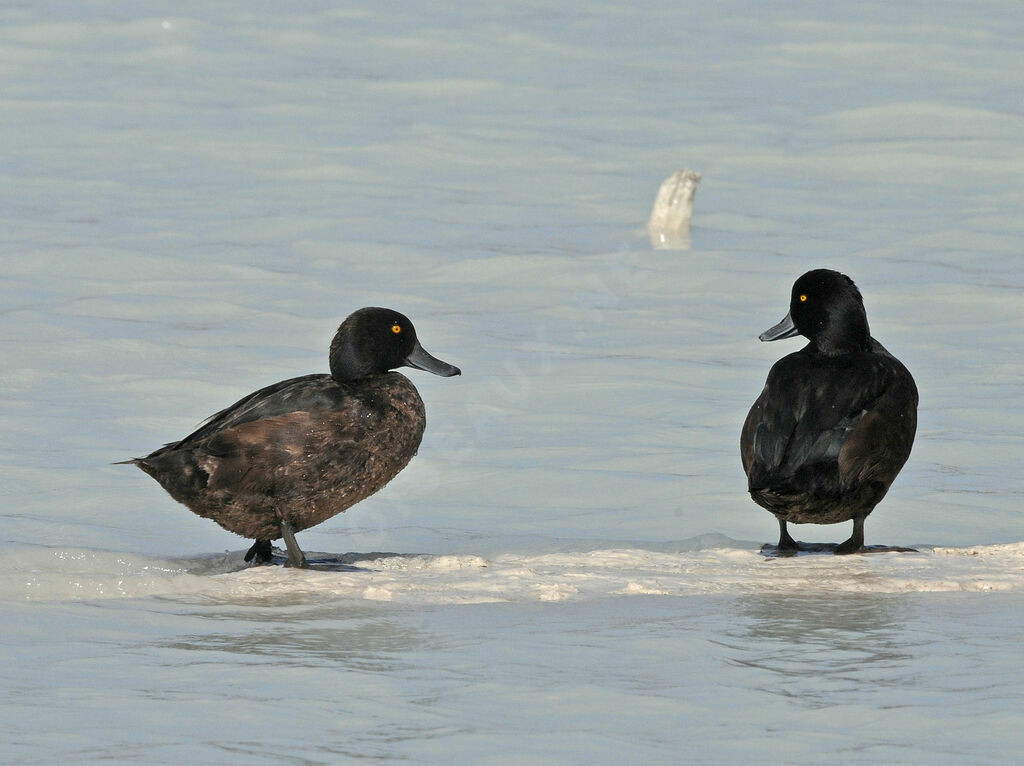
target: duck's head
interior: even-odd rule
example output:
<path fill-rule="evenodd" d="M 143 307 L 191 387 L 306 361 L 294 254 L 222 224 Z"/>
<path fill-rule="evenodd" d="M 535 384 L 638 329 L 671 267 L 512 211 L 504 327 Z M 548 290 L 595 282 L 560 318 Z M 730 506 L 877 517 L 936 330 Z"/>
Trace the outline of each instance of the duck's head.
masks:
<path fill-rule="evenodd" d="M 825 269 L 817 269 L 806 273 L 796 280 L 792 290 L 789 314 L 780 322 L 758 336 L 763 341 L 771 341 L 803 334 L 823 354 L 837 354 L 868 349 L 870 334 L 862 297 L 854 282 L 848 277 L 838 272 Z"/>
<path fill-rule="evenodd" d="M 397 367 L 408 366 L 446 377 L 462 374 L 459 368 L 435 358 L 423 349 L 418 340 L 415 328 L 409 319 L 397 311 L 376 307 L 368 307 L 357 310 L 345 319 L 338 329 L 330 347 L 330 366 L 332 377 L 339 381 L 349 381 L 384 373 Z"/>

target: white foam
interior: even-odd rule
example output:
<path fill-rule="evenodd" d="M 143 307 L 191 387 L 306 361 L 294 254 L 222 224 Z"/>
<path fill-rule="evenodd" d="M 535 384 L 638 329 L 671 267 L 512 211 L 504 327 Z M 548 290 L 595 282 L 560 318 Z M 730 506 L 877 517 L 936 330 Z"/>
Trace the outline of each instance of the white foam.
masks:
<path fill-rule="evenodd" d="M 806 555 L 785 559 L 764 558 L 753 546 L 738 544 L 696 550 L 684 543 L 669 552 L 630 547 L 540 554 L 508 553 L 486 558 L 475 555 L 395 555 L 347 557 L 358 569 L 353 571 L 293 570 L 275 566 L 243 568 L 239 554 L 184 560 L 162 560 L 133 555 L 69 549 L 24 549 L 7 554 L 8 567 L 0 577 L 0 599 L 42 601 L 159 597 L 223 601 L 339 599 L 420 604 L 511 602 L 554 602 L 641 596 L 678 596 L 756 592 L 858 592 L 881 593 L 972 591 L 1008 591 L 1024 589 L 1024 542 L 963 548 L 925 547 L 918 553 L 881 553 L 859 556 Z"/>

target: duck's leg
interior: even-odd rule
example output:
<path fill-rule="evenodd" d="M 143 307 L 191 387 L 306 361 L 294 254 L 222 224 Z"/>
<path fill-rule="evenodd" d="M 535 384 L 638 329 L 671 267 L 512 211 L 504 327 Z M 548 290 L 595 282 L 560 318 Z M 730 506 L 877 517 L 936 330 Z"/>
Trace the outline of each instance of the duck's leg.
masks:
<path fill-rule="evenodd" d="M 254 543 L 246 553 L 244 559 L 247 562 L 251 562 L 256 565 L 268 563 L 272 561 L 272 546 L 270 540 L 260 539 L 256 539 Z"/>
<path fill-rule="evenodd" d="M 853 518 L 853 532 L 850 538 L 836 547 L 834 553 L 837 555 L 856 553 L 864 551 L 864 523 L 866 517 L 862 516 Z"/>
<path fill-rule="evenodd" d="M 799 549 L 799 545 L 790 535 L 788 531 L 787 522 L 782 519 L 778 519 L 780 530 L 780 538 L 777 546 L 779 553 L 796 553 Z"/>
<path fill-rule="evenodd" d="M 297 543 L 291 525 L 286 520 L 282 519 L 280 523 L 280 531 L 287 548 L 287 557 L 285 567 L 305 568 L 308 566 L 304 555 Z"/>

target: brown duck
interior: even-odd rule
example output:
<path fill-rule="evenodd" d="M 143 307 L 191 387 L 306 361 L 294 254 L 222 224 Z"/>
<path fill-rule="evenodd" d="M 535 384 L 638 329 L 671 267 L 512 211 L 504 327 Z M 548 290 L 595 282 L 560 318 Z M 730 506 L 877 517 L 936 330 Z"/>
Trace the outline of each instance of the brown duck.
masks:
<path fill-rule="evenodd" d="M 330 347 L 330 374 L 313 374 L 282 381 L 258 390 L 209 418 L 196 431 L 145 456 L 128 461 L 152 476 L 175 499 L 200 516 L 214 520 L 226 530 L 255 540 L 244 560 L 264 563 L 271 560 L 271 541 L 283 537 L 287 548 L 286 566 L 306 567 L 305 556 L 295 541 L 294 533 L 321 523 L 381 489 L 402 470 L 417 452 L 425 427 L 425 406 L 410 380 L 391 369 L 407 366 L 447 377 L 461 374 L 458 368 L 431 356 L 421 347 L 410 319 L 391 309 L 368 307 L 354 312 L 339 327 Z"/>

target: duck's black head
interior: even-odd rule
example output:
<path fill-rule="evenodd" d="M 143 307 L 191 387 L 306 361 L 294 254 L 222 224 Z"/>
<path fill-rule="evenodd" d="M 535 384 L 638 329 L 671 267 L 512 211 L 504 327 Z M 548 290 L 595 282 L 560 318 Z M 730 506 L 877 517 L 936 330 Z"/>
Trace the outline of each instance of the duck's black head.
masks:
<path fill-rule="evenodd" d="M 789 314 L 778 324 L 767 330 L 758 337 L 763 341 L 771 341 L 794 336 L 798 334 L 808 338 L 819 352 L 831 355 L 869 349 L 870 334 L 862 297 L 854 282 L 847 276 L 833 270 L 820 269 L 809 271 L 795 281 L 792 291 Z"/>
<path fill-rule="evenodd" d="M 409 366 L 446 377 L 462 374 L 459 368 L 435 358 L 425 351 L 418 341 L 415 328 L 409 319 L 397 311 L 384 308 L 368 307 L 354 311 L 339 327 L 330 347 L 330 366 L 332 377 L 339 381 L 349 381 L 384 373 L 398 367 Z"/>

